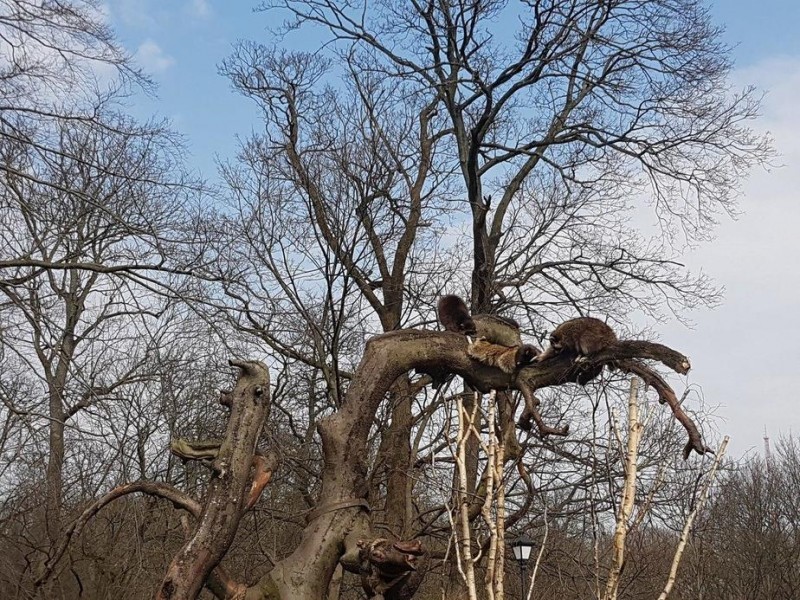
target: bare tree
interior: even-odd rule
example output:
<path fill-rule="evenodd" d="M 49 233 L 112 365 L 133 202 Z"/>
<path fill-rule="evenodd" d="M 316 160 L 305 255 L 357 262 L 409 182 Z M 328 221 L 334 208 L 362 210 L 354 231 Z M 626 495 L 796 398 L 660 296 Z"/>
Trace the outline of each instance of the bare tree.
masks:
<path fill-rule="evenodd" d="M 747 597 L 757 599 L 775 597 L 791 597 L 797 594 L 800 587 L 797 571 L 793 567 L 800 556 L 800 512 L 794 491 L 800 471 L 800 448 L 796 437 L 783 437 L 769 457 L 752 456 L 736 468 L 731 464 L 720 485 L 712 493 L 705 515 L 701 515 L 692 532 L 692 544 L 684 557 L 683 573 L 679 572 L 673 597 L 688 598 L 696 595 L 701 588 L 707 598 Z"/>
<path fill-rule="evenodd" d="M 31 131 L 65 118 L 76 123 L 97 122 L 97 111 L 128 85 L 150 85 L 141 73 L 133 67 L 129 56 L 116 39 L 106 20 L 101 3 L 94 0 L 73 0 L 39 3 L 31 3 L 18 0 L 4 0 L 0 6 L 0 118 L 3 138 L 31 145 L 43 156 L 56 156 L 65 149 L 31 138 Z M 2 170 L 10 174 L 12 165 L 4 164 Z"/>
<path fill-rule="evenodd" d="M 758 95 L 750 88 L 735 96 L 725 86 L 730 63 L 704 8 L 695 1 L 528 3 L 514 8 L 498 2 L 381 4 L 362 7 L 314 1 L 267 2 L 261 7 L 292 15 L 285 32 L 320 24 L 330 35 L 329 53 L 307 54 L 243 41 L 222 68 L 238 89 L 262 108 L 266 130 L 243 145 L 239 164 L 225 168 L 236 217 L 226 226 L 233 237 L 225 252 L 242 276 L 226 290 L 238 324 L 290 359 L 290 368 L 320 373 L 323 406 L 310 409 L 304 423 L 337 409 L 367 333 L 432 321 L 429 307 L 441 291 L 471 282 L 472 309 L 519 317 L 536 337 L 571 311 L 600 313 L 621 324 L 632 309 L 654 316 L 716 301 L 719 295 L 708 280 L 688 274 L 670 255 L 669 243 L 705 236 L 717 212 L 732 209 L 738 178 L 745 168 L 770 154 L 766 141 L 751 134 L 746 125 L 757 109 Z M 409 530 L 411 460 L 434 436 L 424 428 L 444 423 L 438 398 L 409 401 L 427 380 L 389 398 L 385 425 L 377 427 L 373 468 L 385 466 L 395 482 L 371 487 L 371 496 L 386 494 L 384 527 L 398 536 Z M 664 236 L 648 240 L 629 226 L 632 199 L 652 197 Z M 472 267 L 442 273 L 440 256 Z M 481 480 L 475 455 L 468 488 L 475 492 Z M 429 532 L 435 520 L 419 518 L 413 530 Z M 499 27 L 518 24 L 515 38 L 500 36 Z M 433 443 L 423 452 L 432 463 L 442 456 Z M 512 462 L 521 455 L 517 449 L 505 453 Z"/>
<path fill-rule="evenodd" d="M 756 114 L 758 96 L 753 89 L 729 95 L 726 79 L 731 63 L 703 4 L 692 0 L 644 0 L 560 3 L 539 0 L 514 7 L 491 1 L 472 4 L 421 2 L 361 7 L 315 0 L 264 2 L 263 9 L 280 8 L 294 16 L 287 28 L 318 24 L 329 31 L 342 57 L 366 57 L 359 65 L 435 98 L 443 116 L 441 131 L 447 135 L 472 222 L 472 309 L 489 310 L 511 281 L 530 284 L 556 278 L 563 288 L 552 288 L 563 303 L 566 290 L 606 288 L 613 293 L 615 279 L 640 275 L 639 269 L 671 270 L 670 263 L 645 247 L 632 248 L 629 242 L 591 248 L 577 242 L 578 230 L 564 239 L 573 242 L 559 260 L 550 256 L 566 217 L 580 216 L 583 205 L 601 197 L 609 208 L 648 188 L 664 225 L 677 224 L 692 238 L 705 235 L 718 209 L 731 209 L 738 178 L 749 163 L 764 158 L 768 146 L 748 131 L 746 122 Z M 516 204 L 534 207 L 549 197 L 553 205 L 536 210 L 539 227 L 517 216 Z M 669 278 L 661 293 L 694 298 L 698 296 Z M 517 26 L 513 35 L 499 35 L 498 24 Z M 584 274 L 570 283 L 565 271 Z M 585 242 L 599 244 L 596 234 Z"/>
<path fill-rule="evenodd" d="M 223 67 L 239 90 L 256 100 L 264 108 L 268 134 L 251 140 L 242 149 L 239 165 L 229 165 L 224 171 L 232 196 L 236 232 L 245 230 L 245 236 L 231 243 L 231 260 L 252 270 L 227 288 L 228 296 L 240 300 L 233 307 L 246 310 L 245 328 L 297 363 L 318 372 L 330 409 L 341 404 L 349 373 L 356 365 L 366 336 L 377 331 L 392 331 L 420 316 L 407 301 L 409 289 L 419 289 L 433 279 L 427 269 L 443 270 L 426 258 L 433 250 L 437 228 L 430 226 L 441 211 L 432 202 L 442 191 L 442 177 L 432 166 L 438 139 L 431 134 L 432 108 L 423 96 L 401 107 L 392 100 L 397 90 L 353 68 L 345 74 L 347 94 L 318 84 L 327 63 L 309 55 L 287 55 L 245 42 Z M 411 526 L 412 399 L 421 386 L 402 376 L 393 388 L 370 481 L 375 496 L 385 493 L 385 527 L 403 540 Z M 309 422 L 321 411 L 313 407 Z M 285 317 L 272 307 L 281 306 Z"/>
<path fill-rule="evenodd" d="M 91 123 L 60 121 L 54 134 L 60 151 L 45 161 L 34 146 L 9 136 L 0 137 L 0 163 L 5 167 L 0 187 L 5 208 L 2 220 L 2 258 L 9 258 L 0 285 L 4 352 L 27 369 L 32 386 L 46 399 L 42 407 L 26 399 L 20 407 L 8 400 L 9 412 L 46 422 L 45 522 L 49 543 L 37 549 L 45 553 L 60 539 L 63 527 L 62 514 L 67 503 L 64 488 L 69 431 L 106 431 L 98 404 L 124 399 L 126 386 L 159 380 L 158 349 L 170 328 L 164 326 L 174 313 L 171 300 L 145 284 L 103 273 L 104 266 L 145 263 L 170 255 L 188 198 L 167 183 L 177 166 L 169 141 L 160 130 L 137 127 L 122 117 L 99 128 Z M 97 490 L 83 478 L 84 491 Z M 81 269 L 80 264 L 96 265 L 96 269 Z M 177 285 L 164 276 L 165 286 Z M 114 418 L 108 415 L 113 434 Z M 140 468 L 147 470 L 142 458 Z"/>

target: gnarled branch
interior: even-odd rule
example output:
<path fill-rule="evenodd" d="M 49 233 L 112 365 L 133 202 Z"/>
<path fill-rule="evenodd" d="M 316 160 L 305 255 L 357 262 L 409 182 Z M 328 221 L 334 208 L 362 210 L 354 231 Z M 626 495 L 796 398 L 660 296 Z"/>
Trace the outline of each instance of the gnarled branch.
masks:
<path fill-rule="evenodd" d="M 229 396 L 231 400 L 231 411 L 225 435 L 213 460 L 213 470 L 203 512 L 193 535 L 173 559 L 156 594 L 157 600 L 190 600 L 198 595 L 207 577 L 218 564 L 229 548 L 237 531 L 239 522 L 246 509 L 247 495 L 251 488 L 250 475 L 257 440 L 269 411 L 270 402 L 269 387 L 269 374 L 266 366 L 258 361 L 229 361 L 241 371 L 234 389 Z"/>

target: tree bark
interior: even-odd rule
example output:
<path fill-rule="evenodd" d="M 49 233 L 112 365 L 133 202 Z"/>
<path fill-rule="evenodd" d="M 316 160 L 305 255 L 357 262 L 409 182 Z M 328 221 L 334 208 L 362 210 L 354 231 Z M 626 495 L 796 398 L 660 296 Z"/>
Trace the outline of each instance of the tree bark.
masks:
<path fill-rule="evenodd" d="M 639 446 L 644 425 L 639 419 L 638 392 L 639 381 L 635 377 L 631 379 L 628 406 L 628 431 L 626 460 L 624 464 L 625 472 L 625 478 L 623 491 L 618 514 L 613 544 L 612 562 L 604 596 L 604 600 L 616 600 L 618 592 L 620 578 L 624 564 L 625 543 L 629 527 L 630 517 L 633 509 L 637 482 L 637 467 Z"/>
<path fill-rule="evenodd" d="M 410 481 L 409 472 L 411 460 L 411 437 L 413 422 L 411 389 L 408 377 L 400 377 L 393 387 L 391 397 L 394 402 L 391 415 L 391 422 L 383 434 L 381 446 L 386 473 L 385 519 L 388 528 L 397 539 L 405 539 L 410 525 Z"/>
<path fill-rule="evenodd" d="M 218 565 L 233 541 L 240 520 L 246 509 L 246 499 L 251 487 L 250 474 L 258 438 L 269 411 L 270 402 L 269 375 L 266 366 L 259 362 L 230 361 L 232 365 L 239 367 L 241 371 L 235 389 L 224 397 L 230 401 L 231 412 L 225 436 L 212 466 L 214 472 L 211 478 L 203 512 L 193 535 L 173 559 L 156 594 L 156 600 L 189 600 L 197 597 L 211 571 Z"/>

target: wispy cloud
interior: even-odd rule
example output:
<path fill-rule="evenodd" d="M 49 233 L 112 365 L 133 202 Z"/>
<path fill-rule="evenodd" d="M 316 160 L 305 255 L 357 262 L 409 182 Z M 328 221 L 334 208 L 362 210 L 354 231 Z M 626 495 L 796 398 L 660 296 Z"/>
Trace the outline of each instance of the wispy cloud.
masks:
<path fill-rule="evenodd" d="M 175 64 L 174 58 L 166 54 L 160 46 L 151 39 L 149 39 L 140 44 L 135 54 L 135 58 L 139 65 L 146 71 L 155 74 L 164 72 Z"/>
<path fill-rule="evenodd" d="M 189 0 L 187 8 L 189 14 L 196 18 L 203 19 L 210 17 L 212 12 L 211 6 L 207 0 Z"/>
<path fill-rule="evenodd" d="M 113 19 L 129 27 L 149 30 L 155 27 L 158 21 L 154 14 L 154 8 L 149 0 L 109 0 L 106 9 Z"/>

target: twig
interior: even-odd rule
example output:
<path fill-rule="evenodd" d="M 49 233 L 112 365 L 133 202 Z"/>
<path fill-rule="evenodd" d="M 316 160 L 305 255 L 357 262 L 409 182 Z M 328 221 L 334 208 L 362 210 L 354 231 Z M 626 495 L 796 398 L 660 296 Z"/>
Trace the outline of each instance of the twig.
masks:
<path fill-rule="evenodd" d="M 544 552 L 549 532 L 549 525 L 547 515 L 547 505 L 545 500 L 543 512 L 544 526 L 544 534 L 533 570 L 528 588 L 527 600 L 531 600 L 536 577 Z"/>

